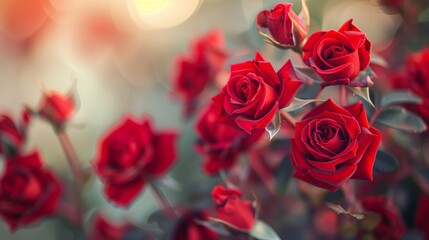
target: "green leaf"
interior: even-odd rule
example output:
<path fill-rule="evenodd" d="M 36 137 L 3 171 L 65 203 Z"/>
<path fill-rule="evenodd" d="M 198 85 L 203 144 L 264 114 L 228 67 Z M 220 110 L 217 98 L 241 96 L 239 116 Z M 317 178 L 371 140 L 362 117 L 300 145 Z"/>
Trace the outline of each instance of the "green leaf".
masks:
<path fill-rule="evenodd" d="M 379 214 L 371 212 L 367 212 L 369 213 L 365 213 L 365 217 L 360 223 L 361 228 L 366 231 L 369 232 L 375 229 L 381 220 L 381 216 Z"/>
<path fill-rule="evenodd" d="M 396 157 L 389 153 L 379 149 L 376 155 L 376 158 L 373 169 L 378 172 L 387 173 L 392 172 L 398 169 L 399 168 L 399 164 L 397 159 L 396 158 Z"/>
<path fill-rule="evenodd" d="M 360 72 L 358 76 L 349 83 L 349 86 L 352 87 L 369 87 L 373 85 L 374 84 L 372 80 L 372 79 L 377 77 L 370 67 L 367 67 L 366 69 Z"/>
<path fill-rule="evenodd" d="M 281 240 L 279 236 L 277 234 L 269 225 L 262 221 L 258 220 L 257 220 L 253 228 L 250 233 L 250 236 L 259 240 Z"/>
<path fill-rule="evenodd" d="M 297 74 L 298 78 L 302 80 L 307 83 L 311 83 L 315 82 L 318 83 L 322 83 L 323 81 L 322 79 L 314 69 L 309 67 L 302 67 L 294 66 L 295 73 Z"/>
<path fill-rule="evenodd" d="M 349 91 L 350 91 L 368 103 L 373 107 L 375 108 L 375 107 L 371 100 L 369 93 L 369 88 L 367 87 L 347 87 Z"/>
<path fill-rule="evenodd" d="M 405 90 L 401 91 L 398 91 L 390 92 L 383 96 L 381 100 L 380 107 L 384 107 L 388 105 L 398 104 L 405 103 L 413 103 L 418 104 L 422 103 L 422 99 L 418 96 L 409 91 Z"/>
<path fill-rule="evenodd" d="M 322 102 L 326 100 L 314 99 L 306 99 L 294 98 L 290 105 L 282 109 L 281 110 L 281 111 L 288 112 L 294 111 L 303 107 L 307 105 L 308 104 L 315 102 Z"/>
<path fill-rule="evenodd" d="M 274 117 L 270 123 L 265 127 L 265 129 L 269 134 L 270 141 L 276 134 L 277 134 L 280 129 L 281 125 L 280 113 L 281 112 L 277 111 Z"/>
<path fill-rule="evenodd" d="M 396 106 L 391 106 L 393 107 L 386 108 L 381 111 L 376 120 L 377 123 L 385 125 L 396 129 L 406 131 L 408 132 L 419 133 L 423 132 L 428 128 L 419 115 L 413 113 L 406 110 L 402 107 Z"/>

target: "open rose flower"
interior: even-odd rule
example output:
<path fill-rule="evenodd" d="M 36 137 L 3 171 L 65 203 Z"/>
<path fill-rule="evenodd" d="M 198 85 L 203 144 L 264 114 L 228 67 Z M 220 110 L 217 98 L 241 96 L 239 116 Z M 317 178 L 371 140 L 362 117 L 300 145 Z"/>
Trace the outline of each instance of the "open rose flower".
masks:
<path fill-rule="evenodd" d="M 291 160 L 292 164 L 295 169 L 293 176 L 316 186 L 327 189 L 331 191 L 335 191 L 346 181 L 351 178 L 372 180 L 372 176 L 373 166 L 378 148 L 381 141 L 381 133 L 375 128 L 370 126 L 367 119 L 366 113 L 361 102 L 345 107 L 338 106 L 330 99 L 318 106 L 304 116 L 301 121 L 296 123 L 295 136 L 291 143 L 292 145 Z"/>
<path fill-rule="evenodd" d="M 250 232 L 252 229 L 256 221 L 255 216 L 255 210 L 253 206 L 251 201 L 241 199 L 241 193 L 239 190 L 231 189 L 227 189 L 222 186 L 218 185 L 212 191 L 212 198 L 216 205 L 216 211 L 218 219 L 223 223 L 232 229 L 237 230 L 243 232 Z"/>
<path fill-rule="evenodd" d="M 208 174 L 214 174 L 223 169 L 225 170 L 231 168 L 236 162 L 240 153 L 248 149 L 257 141 L 258 141 L 264 132 L 264 130 L 255 129 L 250 137 L 244 130 L 234 128 L 224 124 L 217 122 L 217 115 L 213 105 L 210 105 L 204 112 L 196 123 L 196 129 L 199 136 L 199 139 L 196 145 L 196 150 L 205 156 L 205 160 L 203 166 L 204 171 Z"/>
<path fill-rule="evenodd" d="M 270 123 L 278 110 L 287 107 L 292 101 L 302 84 L 296 76 L 290 61 L 287 61 L 280 70 L 276 73 L 270 62 L 266 61 L 258 52 L 253 60 L 231 65 L 231 74 L 227 83 L 222 89 L 220 93 L 213 98 L 214 103 L 217 110 L 220 114 L 219 121 L 229 125 L 240 128 L 250 134 L 253 129 L 263 129 Z"/>
<path fill-rule="evenodd" d="M 193 211 L 187 212 L 180 217 L 176 224 L 175 228 L 173 232 L 173 240 L 215 240 L 220 239 L 219 234 L 208 228 L 202 225 L 199 221 L 209 221 L 209 215 L 207 212 L 200 210 Z"/>
<path fill-rule="evenodd" d="M 10 116 L 5 114 L 1 114 L 0 117 L 0 154 L 9 155 L 9 156 L 19 154 L 25 142 L 26 128 L 26 123 L 18 124 L 14 122 Z"/>
<path fill-rule="evenodd" d="M 75 101 L 70 94 L 64 94 L 56 91 L 52 91 L 44 94 L 41 101 L 38 112 L 44 118 L 49 121 L 56 126 L 60 127 L 64 124 L 71 119 L 75 112 L 76 104 L 75 106 Z"/>
<path fill-rule="evenodd" d="M 288 46 L 298 46 L 305 38 L 307 34 L 307 26 L 300 17 L 298 17 L 292 9 L 292 3 L 280 3 L 275 5 L 273 9 L 269 10 L 264 10 L 260 12 L 257 16 L 256 22 L 260 27 L 268 29 L 273 39 L 279 43 Z"/>
<path fill-rule="evenodd" d="M 349 85 L 353 86 L 353 80 L 359 75 L 360 71 L 364 70 L 368 67 L 370 60 L 371 43 L 361 31 L 349 20 L 341 26 L 338 31 L 333 30 L 327 31 L 319 31 L 312 34 L 302 49 L 304 53 L 303 58 L 305 63 L 316 71 L 324 81 L 321 86 L 338 85 Z"/>
<path fill-rule="evenodd" d="M 129 117 L 125 117 L 121 123 L 110 131 L 102 140 L 99 148 L 98 155 L 94 163 L 95 171 L 104 183 L 104 191 L 108 199 L 119 206 L 127 206 L 134 200 L 144 187 L 145 183 L 153 178 L 159 177 L 166 173 L 176 160 L 176 153 L 174 143 L 177 135 L 175 132 L 165 131 L 154 132 L 153 128 L 149 120 L 137 121 Z"/>
<path fill-rule="evenodd" d="M 215 29 L 194 41 L 191 47 L 191 53 L 187 56 L 179 56 L 176 61 L 176 74 L 173 81 L 174 92 L 181 96 L 185 103 L 186 115 L 188 116 L 194 112 L 197 103 L 196 100 L 199 95 L 204 91 L 209 84 L 223 68 L 228 56 L 221 32 Z"/>
<path fill-rule="evenodd" d="M 406 66 L 405 74 L 396 74 L 392 79 L 392 84 L 394 88 L 405 89 L 409 89 L 416 94 L 421 97 L 423 102 L 420 104 L 410 104 L 406 105 L 407 109 L 408 109 L 420 115 L 429 127 L 429 108 L 426 106 L 429 106 L 429 48 L 427 47 L 416 53 L 410 54 L 407 58 L 405 62 Z M 425 132 L 429 133 L 429 129 Z"/>
<path fill-rule="evenodd" d="M 366 198 L 361 201 L 364 210 L 371 212 L 377 213 L 381 217 L 380 221 L 377 225 L 371 232 L 366 234 L 370 234 L 378 240 L 396 240 L 401 238 L 405 232 L 406 227 L 401 217 L 397 208 L 388 203 L 384 196 L 377 196 L 375 197 L 370 197 Z M 359 233 L 364 234 L 366 233 Z"/>
<path fill-rule="evenodd" d="M 0 181 L 0 216 L 9 226 L 13 232 L 18 228 L 38 221 L 45 217 L 52 215 L 56 210 L 61 193 L 61 187 L 59 182 L 51 172 L 42 168 L 42 160 L 37 152 L 24 156 L 16 156 L 6 162 L 4 174 Z"/>

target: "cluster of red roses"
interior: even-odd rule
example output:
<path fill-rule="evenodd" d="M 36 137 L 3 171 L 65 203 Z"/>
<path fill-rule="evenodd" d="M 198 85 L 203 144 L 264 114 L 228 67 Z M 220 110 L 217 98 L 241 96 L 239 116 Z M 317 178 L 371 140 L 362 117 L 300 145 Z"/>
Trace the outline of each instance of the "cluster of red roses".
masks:
<path fill-rule="evenodd" d="M 217 184 L 212 191 L 213 208 L 185 210 L 171 207 L 154 182 L 165 175 L 177 160 L 176 142 L 178 134 L 173 130 L 155 130 L 148 115 L 139 120 L 127 115 L 102 138 L 95 159 L 92 163 L 93 169 L 103 183 L 105 197 L 116 206 L 128 207 L 147 186 L 152 187 L 166 211 L 174 218 L 178 218 L 171 238 L 178 240 L 221 239 L 225 237 L 236 239 L 281 239 L 272 228 L 259 219 L 257 199 L 253 202 L 242 196 L 242 192 L 234 184 L 233 174 L 224 174 L 233 171 L 242 155 L 254 151 L 265 151 L 273 138 L 291 139 L 288 145 L 282 145 L 294 171 L 292 176 L 317 187 L 331 191 L 343 190 L 350 212 L 337 205 L 330 205 L 331 210 L 360 220 L 355 236 L 364 239 L 398 239 L 404 234 L 405 225 L 391 199 L 381 196 L 358 199 L 350 179 L 372 180 L 376 162 L 389 155 L 381 151 L 382 132 L 372 126 L 378 119 L 381 124 L 423 132 L 427 129 L 421 118 L 429 125 L 429 93 L 429 49 L 409 57 L 405 72 L 394 79 L 394 87 L 410 89 L 417 95 L 400 101 L 393 98 L 381 100 L 374 112 L 367 112 L 367 106 L 374 106 L 366 91 L 372 86 L 370 63 L 371 44 L 365 35 L 349 20 L 337 30 L 315 32 L 308 37 L 309 19 L 304 0 L 301 15 L 294 14 L 291 3 L 282 3 L 259 13 L 256 20 L 259 27 L 268 29 L 269 35 L 259 30 L 267 42 L 282 49 L 291 49 L 301 56 L 304 67 L 295 67 L 289 59 L 277 70 L 257 51 L 253 59 L 231 65 L 228 81 L 221 81 L 222 69 L 228 58 L 228 54 L 219 31 L 213 31 L 192 43 L 190 56 L 180 56 L 177 61 L 177 74 L 174 79 L 174 94 L 179 95 L 185 104 L 185 116 L 190 117 L 204 106 L 195 124 L 198 139 L 195 145 L 197 152 L 204 156 L 203 169 L 207 175 L 223 175 L 226 187 Z M 72 96 L 54 93 L 45 95 L 38 111 L 26 110 L 19 125 L 6 115 L 2 115 L 0 121 L 0 154 L 4 155 L 6 166 L 0 182 L 0 215 L 12 229 L 32 223 L 54 213 L 59 203 L 62 188 L 58 179 L 44 167 L 39 153 L 35 151 L 29 154 L 24 151 L 27 127 L 32 116 L 40 116 L 52 125 L 57 134 L 61 135 L 76 108 Z M 123 239 L 134 234 L 143 238 L 139 229 L 131 223 L 116 225 L 96 214 L 90 237 L 95 240 L 110 239 Z M 334 89 L 336 95 L 323 100 L 296 98 L 307 83 L 306 78 L 320 85 L 318 97 L 322 91 Z M 423 214 L 429 207 L 428 199 L 423 197 L 415 221 L 418 229 L 427 226 L 429 219 Z M 63 144 L 76 178 L 78 195 L 82 176 L 69 145 Z M 412 117 L 420 127 L 416 130 L 409 122 L 392 122 L 389 118 L 399 113 L 404 121 Z M 421 116 L 408 115 L 404 108 L 386 108 L 394 104 L 409 103 L 404 106 Z M 206 107 L 203 93 L 210 95 L 210 86 L 218 90 Z M 351 92 L 360 96 L 364 101 L 348 102 L 352 99 Z M 145 238 L 154 239 L 156 234 L 148 234 Z M 293 132 L 289 135 L 283 130 L 289 128 Z"/>

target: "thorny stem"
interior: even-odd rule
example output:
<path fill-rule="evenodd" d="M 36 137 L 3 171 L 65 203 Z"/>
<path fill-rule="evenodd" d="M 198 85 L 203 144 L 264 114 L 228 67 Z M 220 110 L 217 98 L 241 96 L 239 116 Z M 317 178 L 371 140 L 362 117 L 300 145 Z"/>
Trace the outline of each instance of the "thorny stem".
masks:
<path fill-rule="evenodd" d="M 155 197 L 158 201 L 158 202 L 161 206 L 166 212 L 171 219 L 175 219 L 179 217 L 178 215 L 171 205 L 166 197 L 162 192 L 158 185 L 157 186 L 154 182 L 150 182 L 149 184 Z"/>
<path fill-rule="evenodd" d="M 348 103 L 347 94 L 347 90 L 345 86 L 343 85 L 341 85 L 339 86 L 340 90 L 339 88 L 340 94 L 340 105 L 343 106 L 347 105 Z"/>

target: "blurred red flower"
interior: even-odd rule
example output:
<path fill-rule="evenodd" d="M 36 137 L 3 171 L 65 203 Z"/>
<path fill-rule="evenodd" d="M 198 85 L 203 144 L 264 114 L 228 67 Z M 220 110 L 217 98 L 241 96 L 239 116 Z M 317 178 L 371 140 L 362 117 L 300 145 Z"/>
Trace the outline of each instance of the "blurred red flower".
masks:
<path fill-rule="evenodd" d="M 104 183 L 104 191 L 108 199 L 119 206 L 127 206 L 134 200 L 144 187 L 145 183 L 153 178 L 159 177 L 166 173 L 176 160 L 175 141 L 177 133 L 170 131 L 164 131 L 154 132 L 153 128 L 149 119 L 138 122 L 129 117 L 125 117 L 122 122 L 105 135 L 100 144 L 97 158 L 93 164 L 95 171 Z"/>
<path fill-rule="evenodd" d="M 0 181 L 0 215 L 9 226 L 12 232 L 18 228 L 38 221 L 45 217 L 49 216 L 55 213 L 62 190 L 59 182 L 55 176 L 49 171 L 42 168 L 43 164 L 38 152 L 34 152 L 24 156 L 15 156 L 7 159 L 4 174 Z"/>
<path fill-rule="evenodd" d="M 204 211 L 196 210 L 198 211 L 193 211 L 187 212 L 181 216 L 176 224 L 175 229 L 173 233 L 173 240 L 216 240 L 221 238 L 217 233 L 202 225 L 198 221 L 209 221 L 209 214 Z"/>

